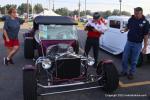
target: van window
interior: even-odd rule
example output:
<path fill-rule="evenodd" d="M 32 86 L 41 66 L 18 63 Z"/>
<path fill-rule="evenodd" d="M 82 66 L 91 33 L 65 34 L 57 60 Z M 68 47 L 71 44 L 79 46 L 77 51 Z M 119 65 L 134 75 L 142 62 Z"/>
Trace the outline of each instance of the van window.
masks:
<path fill-rule="evenodd" d="M 124 21 L 123 24 L 123 28 L 127 28 L 127 26 L 128 22 L 126 21 Z"/>
<path fill-rule="evenodd" d="M 115 28 L 120 29 L 121 23 L 120 21 L 112 20 L 110 20 L 110 26 L 111 28 Z"/>

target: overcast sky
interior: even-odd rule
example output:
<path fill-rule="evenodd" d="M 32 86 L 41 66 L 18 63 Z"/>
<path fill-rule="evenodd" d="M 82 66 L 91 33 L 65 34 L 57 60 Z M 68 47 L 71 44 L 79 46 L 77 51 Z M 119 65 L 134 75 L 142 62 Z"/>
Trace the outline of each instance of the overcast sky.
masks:
<path fill-rule="evenodd" d="M 93 11 L 103 11 L 108 10 L 119 9 L 119 0 L 87 0 L 87 9 Z M 136 6 L 141 6 L 144 10 L 144 14 L 150 14 L 150 0 L 122 0 L 122 10 L 125 10 L 130 12 L 133 13 L 133 8 L 138 7 Z M 54 0 L 55 8 L 66 7 L 71 10 L 78 9 L 78 4 L 79 0 Z M 18 5 L 22 3 L 24 3 L 28 0 L 0 0 L 1 4 L 0 5 L 2 5 L 2 6 L 9 3 L 10 4 L 16 4 Z M 49 6 L 49 0 L 30 0 L 28 1 L 33 4 L 33 5 L 37 3 L 41 3 L 44 7 L 44 8 L 48 8 Z M 85 0 L 81 0 L 81 10 L 84 10 L 84 5 Z M 53 0 L 50 0 L 51 2 L 51 6 L 49 7 L 53 8 L 52 7 Z"/>

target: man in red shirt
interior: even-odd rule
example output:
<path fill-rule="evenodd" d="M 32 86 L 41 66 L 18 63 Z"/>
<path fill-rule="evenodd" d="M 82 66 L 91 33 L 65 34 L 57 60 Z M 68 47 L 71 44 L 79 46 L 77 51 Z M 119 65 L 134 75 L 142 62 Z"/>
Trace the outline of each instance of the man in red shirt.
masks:
<path fill-rule="evenodd" d="M 103 31 L 101 24 L 102 26 L 102 21 L 100 20 L 101 18 L 100 14 L 97 12 L 93 14 L 93 19 L 88 21 L 86 25 L 85 26 L 85 31 L 89 31 L 87 33 L 87 38 L 85 48 L 85 55 L 88 56 L 88 54 L 91 48 L 93 48 L 94 57 L 95 61 L 94 67 L 98 66 L 97 65 L 98 54 L 99 44 L 99 39 L 101 35 L 102 33 L 103 35 L 104 29 Z"/>

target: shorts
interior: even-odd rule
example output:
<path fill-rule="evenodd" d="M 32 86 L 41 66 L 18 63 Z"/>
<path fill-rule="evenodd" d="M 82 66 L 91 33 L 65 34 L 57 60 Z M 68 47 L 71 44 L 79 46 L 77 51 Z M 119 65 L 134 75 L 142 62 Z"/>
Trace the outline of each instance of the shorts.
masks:
<path fill-rule="evenodd" d="M 20 44 L 18 39 L 11 39 L 9 40 L 11 41 L 7 42 L 5 37 L 3 35 L 5 47 L 10 47 L 19 46 Z"/>

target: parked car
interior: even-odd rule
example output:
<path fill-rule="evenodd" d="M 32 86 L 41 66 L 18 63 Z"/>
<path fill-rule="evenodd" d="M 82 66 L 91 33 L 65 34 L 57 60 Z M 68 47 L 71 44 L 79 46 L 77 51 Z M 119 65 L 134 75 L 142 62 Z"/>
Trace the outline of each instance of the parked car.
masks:
<path fill-rule="evenodd" d="M 92 58 L 77 54 L 74 52 L 73 47 L 68 44 L 62 43 L 57 44 L 49 45 L 46 51 L 46 55 L 44 55 L 44 54 L 37 59 L 34 66 L 28 65 L 24 66 L 23 69 L 23 94 L 24 100 L 37 100 L 37 96 L 43 96 L 51 94 L 63 93 L 75 91 L 84 90 L 101 87 L 104 90 L 108 93 L 110 93 L 114 91 L 118 88 L 119 82 L 118 72 L 116 68 L 111 60 L 104 60 L 99 63 L 97 67 L 97 71 L 92 74 L 89 70 L 89 66 L 90 68 L 94 63 L 94 59 Z M 41 43 L 43 42 L 38 42 Z"/>
<path fill-rule="evenodd" d="M 85 16 L 84 16 L 80 18 L 80 21 L 85 23 L 88 22 L 88 18 Z"/>
<path fill-rule="evenodd" d="M 46 51 L 49 46 L 51 45 L 55 45 L 61 43 L 65 43 L 71 45 L 76 53 L 78 53 L 79 49 L 79 46 L 77 34 L 77 30 L 75 25 L 78 25 L 71 18 L 62 16 L 37 16 L 33 21 L 33 29 L 28 32 L 24 34 L 24 56 L 26 59 L 30 59 L 34 58 L 35 50 L 39 51 L 38 52 L 38 55 L 41 56 L 43 52 L 46 56 Z"/>
<path fill-rule="evenodd" d="M 129 17 L 127 16 L 110 16 L 109 18 L 108 16 L 108 21 L 107 23 L 108 29 L 100 39 L 100 48 L 114 55 L 118 55 L 123 53 L 124 49 L 127 39 L 127 33 L 129 32 L 121 33 L 120 30 L 125 28 L 128 22 Z M 137 66 L 141 66 L 143 62 L 143 55 L 141 52 Z M 149 59 L 150 49 L 150 39 L 149 37 L 147 50 L 146 54 L 148 57 Z"/>

